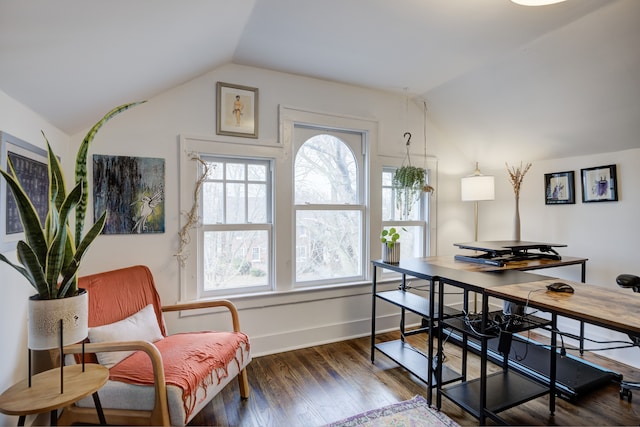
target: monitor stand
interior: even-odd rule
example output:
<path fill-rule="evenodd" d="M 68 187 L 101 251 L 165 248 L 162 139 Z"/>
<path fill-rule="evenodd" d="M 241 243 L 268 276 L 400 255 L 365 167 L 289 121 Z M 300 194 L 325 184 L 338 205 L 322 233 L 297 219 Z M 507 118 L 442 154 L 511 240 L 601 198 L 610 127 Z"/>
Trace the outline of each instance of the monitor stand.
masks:
<path fill-rule="evenodd" d="M 521 241 L 484 241 L 480 242 L 456 243 L 454 245 L 462 249 L 474 250 L 483 253 L 476 255 L 455 255 L 455 260 L 502 267 L 508 262 L 520 261 L 536 259 L 545 259 L 560 260 L 561 256 L 556 252 L 554 248 L 559 247 L 566 247 L 567 245 L 561 244 Z"/>

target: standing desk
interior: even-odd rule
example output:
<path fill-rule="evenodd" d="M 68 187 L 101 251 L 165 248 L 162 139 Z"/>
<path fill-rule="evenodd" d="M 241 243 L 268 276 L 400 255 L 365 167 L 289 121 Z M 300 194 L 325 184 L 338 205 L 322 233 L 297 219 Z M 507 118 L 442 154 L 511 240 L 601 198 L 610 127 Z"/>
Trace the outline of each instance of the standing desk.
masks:
<path fill-rule="evenodd" d="M 437 350 L 439 355 L 443 350 L 443 340 L 444 329 L 448 328 L 462 334 L 461 340 L 462 348 L 462 382 L 443 388 L 441 382 L 437 380 L 437 407 L 441 408 L 441 397 L 445 396 L 478 419 L 480 424 L 484 425 L 488 417 L 499 423 L 506 423 L 496 414 L 500 412 L 544 395 L 549 394 L 549 411 L 553 414 L 555 410 L 556 380 L 555 357 L 549 352 L 550 379 L 545 383 L 540 382 L 509 368 L 508 355 L 504 354 L 501 361 L 503 371 L 491 375 L 487 373 L 489 340 L 496 336 L 488 331 L 489 319 L 489 297 L 487 290 L 495 286 L 506 285 L 517 283 L 527 283 L 543 276 L 511 269 L 503 269 L 499 271 L 479 272 L 462 269 L 450 269 L 448 273 L 439 278 L 438 307 L 444 307 L 444 286 L 449 285 L 463 289 L 465 296 L 465 312 L 468 313 L 468 292 L 474 292 L 481 297 L 480 323 L 472 331 L 467 322 L 467 314 L 449 319 L 441 319 L 442 327 L 438 328 L 439 337 Z M 480 377 L 469 380 L 466 375 L 466 362 L 469 337 L 475 338 L 479 343 L 480 365 Z M 536 328 L 545 325 L 550 325 L 555 330 L 554 319 L 547 321 L 540 319 L 541 321 L 522 325 L 521 330 Z M 552 335 L 551 342 L 556 337 Z"/>
<path fill-rule="evenodd" d="M 550 386 L 549 408 L 552 415 L 555 409 L 556 364 L 560 359 L 556 350 L 557 316 L 566 317 L 636 336 L 640 335 L 640 305 L 625 292 L 614 288 L 608 288 L 571 281 L 562 280 L 575 288 L 574 294 L 549 292 L 545 286 L 559 279 L 535 275 L 528 275 L 535 278 L 532 282 L 521 281 L 527 277 L 517 276 L 517 280 L 510 284 L 505 284 L 503 279 L 487 286 L 482 285 L 487 280 L 491 280 L 490 273 L 482 273 L 478 277 L 471 280 L 459 281 L 449 277 L 441 277 L 440 283 L 462 287 L 466 290 L 480 291 L 482 298 L 482 326 L 487 320 L 488 298 L 495 297 L 551 313 L 551 338 L 548 382 Z M 510 394 L 500 392 L 508 387 L 511 393 L 524 391 L 518 386 L 518 379 L 511 385 L 506 383 L 512 381 L 510 377 L 498 375 L 486 376 L 487 339 L 482 338 L 481 343 L 481 377 L 479 381 L 470 381 L 444 389 L 438 388 L 438 408 L 441 394 L 451 399 L 479 419 L 483 425 L 487 416 L 500 422 L 497 412 L 517 404 Z M 522 384 L 533 397 L 535 388 Z M 442 291 L 438 304 L 443 305 Z M 524 315 L 525 323 L 528 316 Z M 439 343 L 438 351 L 442 350 Z M 491 394 L 486 393 L 491 389 Z"/>
<path fill-rule="evenodd" d="M 416 351 L 405 351 L 404 344 L 389 343 L 399 351 L 391 356 L 387 350 L 387 343 L 375 344 L 375 316 L 377 299 L 385 300 L 402 308 L 401 329 L 404 336 L 404 315 L 405 309 L 421 315 L 430 322 L 427 329 L 430 334 L 428 353 L 420 359 L 418 364 L 427 365 L 422 367 L 426 372 L 418 376 L 429 385 L 427 400 L 431 401 L 431 387 L 438 386 L 438 407 L 440 402 L 440 388 L 449 381 L 456 381 L 451 374 L 449 380 L 442 377 L 443 364 L 438 364 L 438 371 L 433 378 L 434 370 L 432 366 L 433 346 L 431 338 L 434 331 L 434 321 L 438 322 L 445 318 L 453 316 L 443 304 L 443 291 L 439 292 L 438 310 L 435 306 L 435 283 L 446 284 L 465 288 L 465 310 L 468 303 L 467 295 L 469 291 L 481 293 L 483 301 L 484 317 L 488 311 L 488 296 L 497 296 L 487 291 L 494 287 L 535 282 L 539 280 L 558 280 L 523 272 L 517 270 L 533 270 L 571 265 L 581 265 L 583 280 L 587 258 L 564 257 L 560 260 L 550 260 L 544 259 L 522 261 L 519 266 L 509 265 L 501 267 L 457 262 L 451 257 L 430 257 L 428 258 L 402 259 L 399 264 L 388 264 L 379 260 L 372 261 L 373 267 L 371 354 L 371 360 L 374 361 L 374 350 L 377 349 L 386 354 L 413 373 L 416 371 L 414 362 L 410 366 L 401 359 L 406 355 L 414 355 Z M 464 407 L 478 417 L 483 425 L 487 414 L 493 418 L 496 412 L 549 392 L 551 396 L 549 402 L 551 412 L 555 411 L 555 353 L 549 351 L 550 375 L 549 387 L 518 387 L 519 390 L 528 390 L 528 395 L 517 396 L 510 406 L 497 405 L 495 410 L 487 407 L 487 380 L 486 371 L 487 349 L 486 342 L 482 342 L 481 349 L 482 374 L 479 381 L 480 387 L 475 390 L 481 396 L 474 408 Z M 376 293 L 376 277 L 377 267 L 402 273 L 402 284 L 398 291 Z M 405 281 L 407 275 L 430 281 L 431 286 L 428 299 L 405 292 Z M 465 379 L 467 369 L 463 367 L 464 372 L 458 379 Z M 523 384 L 523 378 L 509 374 Z M 573 317 L 583 322 L 583 317 Z M 555 330 L 555 322 L 551 326 Z M 556 337 L 553 333 L 552 340 Z"/>
<path fill-rule="evenodd" d="M 467 271 L 461 268 L 451 268 L 429 262 L 429 258 L 413 258 L 411 259 L 401 259 L 398 264 L 389 264 L 379 260 L 373 260 L 371 336 L 371 361 L 374 362 L 376 349 L 381 352 L 418 377 L 428 385 L 427 400 L 431 403 L 432 387 L 459 380 L 466 375 L 466 364 L 461 375 L 439 364 L 442 369 L 440 377 L 436 378 L 433 363 L 434 348 L 432 339 L 437 323 L 443 318 L 459 316 L 461 312 L 436 303 L 435 292 L 437 283 L 446 277 L 451 283 L 461 284 L 471 291 L 482 292 L 485 287 L 493 286 L 497 283 L 506 284 L 533 281 L 537 276 L 510 269 L 502 269 L 494 274 L 480 274 L 475 271 Z M 402 339 L 396 341 L 376 343 L 376 309 L 377 301 L 385 301 L 401 308 L 400 330 Z M 401 273 L 402 281 L 398 290 L 377 292 L 377 275 L 378 269 L 386 269 Z M 407 292 L 406 275 L 430 282 L 429 293 L 427 298 Z M 429 335 L 427 352 L 423 353 L 405 343 L 404 336 L 424 332 Z M 407 311 L 420 315 L 423 319 L 423 327 L 415 331 L 405 332 L 405 315 Z M 467 297 L 465 292 L 465 309 Z M 466 345 L 462 350 L 466 352 Z M 484 363 L 486 364 L 486 350 Z"/>

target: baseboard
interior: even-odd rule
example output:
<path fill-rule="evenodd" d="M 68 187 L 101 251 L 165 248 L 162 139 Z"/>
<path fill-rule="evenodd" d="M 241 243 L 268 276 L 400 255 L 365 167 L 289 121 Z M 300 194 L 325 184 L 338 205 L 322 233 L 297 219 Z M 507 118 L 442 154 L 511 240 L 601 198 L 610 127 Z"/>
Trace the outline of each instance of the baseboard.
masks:
<path fill-rule="evenodd" d="M 281 333 L 258 336 L 251 336 L 252 357 L 257 357 L 294 350 L 367 336 L 371 335 L 371 319 L 366 318 L 340 323 L 320 325 L 316 327 L 292 330 Z M 376 333 L 382 333 L 397 330 L 400 323 L 400 314 L 391 314 L 376 317 Z M 419 326 L 420 322 L 419 317 L 414 318 L 408 316 L 407 327 Z"/>

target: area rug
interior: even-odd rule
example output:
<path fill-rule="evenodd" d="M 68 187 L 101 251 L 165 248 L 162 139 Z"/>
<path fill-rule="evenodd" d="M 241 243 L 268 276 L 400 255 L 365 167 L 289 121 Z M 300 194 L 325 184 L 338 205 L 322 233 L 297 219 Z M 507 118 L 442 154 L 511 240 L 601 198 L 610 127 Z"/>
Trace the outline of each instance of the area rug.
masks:
<path fill-rule="evenodd" d="M 458 424 L 443 413 L 434 409 L 430 408 L 425 398 L 418 395 L 412 399 L 369 411 L 329 424 L 325 427 L 349 427 L 353 426 L 364 427 L 381 427 L 385 426 L 404 427 L 429 426 L 444 427 L 450 427 L 459 426 Z"/>

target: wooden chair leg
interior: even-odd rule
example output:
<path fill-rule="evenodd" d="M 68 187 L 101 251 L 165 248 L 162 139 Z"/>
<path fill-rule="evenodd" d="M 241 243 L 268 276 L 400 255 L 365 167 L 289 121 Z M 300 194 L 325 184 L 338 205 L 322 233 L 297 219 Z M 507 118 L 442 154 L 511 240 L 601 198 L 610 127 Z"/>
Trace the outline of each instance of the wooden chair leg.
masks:
<path fill-rule="evenodd" d="M 249 397 L 250 392 L 247 373 L 245 368 L 239 373 L 238 378 L 239 382 L 240 394 L 242 399 L 248 399 Z"/>

